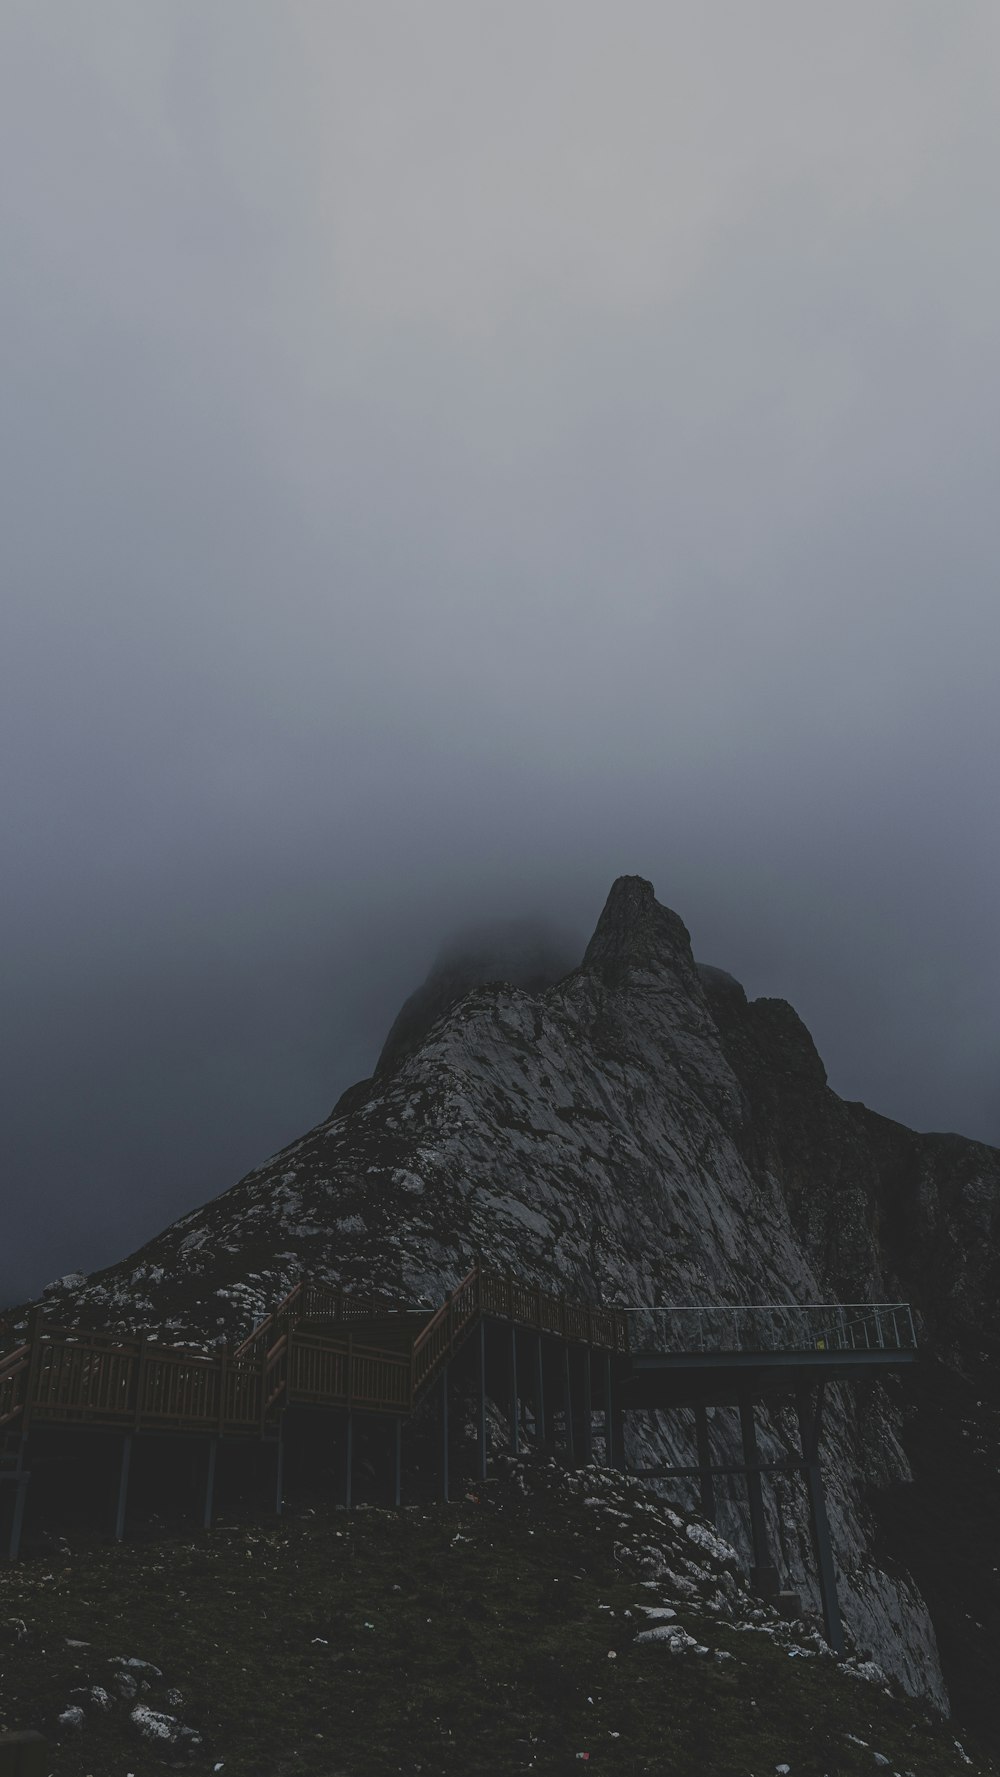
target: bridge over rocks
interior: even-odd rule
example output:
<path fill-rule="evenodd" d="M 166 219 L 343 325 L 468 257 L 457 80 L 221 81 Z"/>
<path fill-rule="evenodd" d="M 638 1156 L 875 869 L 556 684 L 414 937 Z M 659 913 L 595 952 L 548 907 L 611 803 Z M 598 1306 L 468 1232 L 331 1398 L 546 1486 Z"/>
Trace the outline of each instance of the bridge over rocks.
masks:
<path fill-rule="evenodd" d="M 280 1514 L 289 1483 L 336 1468 L 343 1506 L 355 1504 L 359 1472 L 383 1502 L 400 1506 L 413 1477 L 404 1446 L 415 1433 L 436 1445 L 434 1490 L 447 1502 L 451 1485 L 449 1415 L 455 1398 L 476 1401 L 476 1473 L 487 1477 L 489 1401 L 504 1404 L 513 1454 L 525 1438 L 557 1452 L 570 1467 L 594 1463 L 625 1469 L 625 1415 L 654 1410 L 694 1413 L 697 1465 L 634 1470 L 650 1479 L 697 1478 L 705 1517 L 715 1519 L 715 1477 L 739 1473 L 746 1481 L 754 1558 L 752 1584 L 765 1598 L 778 1591 L 762 1506 L 762 1474 L 778 1471 L 802 1476 L 807 1488 L 827 1638 L 838 1653 L 844 1646 L 819 1458 L 826 1388 L 910 1365 L 917 1357 L 912 1317 L 906 1304 L 691 1305 L 664 1309 L 575 1303 L 477 1262 L 433 1314 L 376 1293 L 362 1296 L 306 1279 L 240 1344 L 206 1352 L 161 1343 L 152 1333 L 130 1338 L 55 1325 L 35 1309 L 22 1340 L 0 1350 L 0 1491 L 7 1510 L 3 1547 L 11 1561 L 18 1558 L 34 1482 L 42 1504 L 57 1499 L 62 1476 L 64 1509 L 88 1501 L 121 1540 L 136 1487 L 189 1497 L 204 1528 L 212 1525 L 220 1481 L 249 1480 Z M 795 1400 L 801 1449 L 779 1463 L 762 1463 L 756 1438 L 754 1404 L 780 1394 Z M 719 1462 L 711 1449 L 709 1406 L 732 1406 L 739 1411 L 743 1460 Z"/>

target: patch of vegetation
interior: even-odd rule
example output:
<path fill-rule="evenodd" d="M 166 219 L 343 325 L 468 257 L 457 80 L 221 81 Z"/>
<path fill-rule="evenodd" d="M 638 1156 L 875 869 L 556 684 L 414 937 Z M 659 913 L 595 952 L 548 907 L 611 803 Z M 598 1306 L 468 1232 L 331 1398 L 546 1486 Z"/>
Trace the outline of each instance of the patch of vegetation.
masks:
<path fill-rule="evenodd" d="M 793 1777 L 854 1777 L 884 1769 L 924 1777 L 967 1777 L 970 1767 L 955 1746 L 955 1729 L 881 1683 L 851 1676 L 796 1636 L 721 1609 L 719 1590 L 676 1578 L 685 1551 L 698 1553 L 680 1519 L 667 1571 L 651 1582 L 634 1556 L 640 1530 L 647 1550 L 663 1528 L 646 1504 L 600 1491 L 598 1470 L 567 1477 L 522 1463 L 450 1505 L 341 1512 L 319 1504 L 264 1523 L 229 1523 L 197 1535 L 162 1535 L 113 1547 L 80 1537 L 1 1575 L 0 1652 L 3 1656 L 2 1726 L 39 1728 L 53 1739 L 52 1777 L 144 1777 L 176 1767 L 232 1777 L 327 1777 L 603 1772 L 612 1777 L 767 1777 L 787 1764 Z M 118 1658 L 149 1662 L 161 1677 L 136 1668 L 138 1702 L 176 1715 L 202 1738 L 189 1752 L 145 1744 L 130 1719 L 135 1700 L 121 1697 Z M 675 1653 L 665 1641 L 640 1642 L 650 1607 L 668 1607 L 693 1644 Z M 57 1716 L 73 1703 L 84 1708 L 83 1726 L 57 1728 Z M 89 1701 L 92 1686 L 104 1687 L 114 1702 L 104 1710 Z"/>

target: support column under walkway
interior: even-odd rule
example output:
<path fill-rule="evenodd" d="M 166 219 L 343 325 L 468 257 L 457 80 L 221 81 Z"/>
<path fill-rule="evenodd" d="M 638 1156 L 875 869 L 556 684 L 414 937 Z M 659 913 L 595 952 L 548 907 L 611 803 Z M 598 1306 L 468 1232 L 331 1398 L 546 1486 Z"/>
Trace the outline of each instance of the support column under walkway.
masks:
<path fill-rule="evenodd" d="M 845 1641 L 837 1591 L 834 1561 L 819 1456 L 824 1398 L 824 1385 L 821 1380 L 817 1386 L 814 1400 L 810 1400 L 810 1390 L 805 1386 L 798 1391 L 797 1405 L 803 1460 L 803 1472 L 806 1482 L 810 1511 L 811 1528 L 817 1565 L 826 1638 L 834 1652 L 841 1655 L 845 1652 Z"/>
<path fill-rule="evenodd" d="M 753 1557 L 751 1580 L 754 1591 L 762 1598 L 773 1598 L 778 1592 L 778 1574 L 772 1561 L 767 1536 L 761 1477 L 761 1464 L 752 1399 L 744 1395 L 740 1400 L 739 1411 L 749 1508 Z"/>

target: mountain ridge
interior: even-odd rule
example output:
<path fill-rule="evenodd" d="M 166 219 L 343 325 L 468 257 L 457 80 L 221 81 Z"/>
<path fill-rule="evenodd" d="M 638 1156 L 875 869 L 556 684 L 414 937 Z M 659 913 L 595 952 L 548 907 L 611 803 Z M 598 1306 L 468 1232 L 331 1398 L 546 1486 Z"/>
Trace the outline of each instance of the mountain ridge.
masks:
<path fill-rule="evenodd" d="M 351 1287 L 381 1287 L 432 1304 L 460 1278 L 475 1250 L 529 1280 L 600 1301 L 885 1299 L 913 1295 L 920 1330 L 940 1360 L 967 1369 L 973 1341 L 996 1340 L 1000 1151 L 953 1136 L 923 1136 L 836 1097 L 807 1028 L 784 1000 L 750 1000 L 730 975 L 695 962 L 686 927 L 641 877 L 617 880 L 579 965 L 549 985 L 516 986 L 488 976 L 441 1006 L 424 1004 L 424 1023 L 372 1078 L 343 1094 L 331 1115 L 203 1208 L 188 1214 L 128 1258 L 57 1294 L 60 1318 L 157 1327 L 175 1337 L 230 1337 L 261 1317 L 303 1272 Z M 827 1491 L 845 1615 L 857 1638 L 910 1689 L 947 1702 L 934 1627 L 916 1581 L 884 1548 L 873 1498 L 913 1479 L 902 1436 L 913 1404 L 900 1388 L 840 1394 L 831 1411 Z M 815 1590 L 806 1514 L 793 1485 L 776 1479 L 767 1492 L 768 1529 L 785 1581 L 810 1598 Z M 630 1429 L 634 1457 L 690 1460 L 691 1431 L 674 1415 Z M 722 1490 L 720 1528 L 738 1547 L 748 1547 L 744 1505 L 736 1488 Z M 791 1430 L 780 1412 L 762 1416 L 762 1459 L 785 1455 Z M 736 1429 L 720 1411 L 713 1432 L 722 1449 L 734 1444 Z"/>

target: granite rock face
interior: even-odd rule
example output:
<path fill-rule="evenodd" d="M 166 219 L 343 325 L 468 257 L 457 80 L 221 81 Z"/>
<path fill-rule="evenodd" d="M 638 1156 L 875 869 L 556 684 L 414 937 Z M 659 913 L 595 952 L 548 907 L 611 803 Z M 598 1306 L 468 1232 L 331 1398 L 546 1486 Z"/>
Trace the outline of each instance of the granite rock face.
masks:
<path fill-rule="evenodd" d="M 956 1365 L 970 1339 L 996 1338 L 1000 1152 L 960 1138 L 916 1135 L 834 1095 L 807 1030 L 784 1001 L 748 999 L 730 975 L 695 964 L 686 928 L 639 877 L 616 881 L 581 964 L 567 974 L 553 957 L 507 982 L 476 957 L 438 972 L 398 1019 L 374 1077 L 346 1093 L 330 1118 L 122 1263 L 65 1290 L 60 1317 L 165 1327 L 207 1339 L 247 1329 L 305 1272 L 350 1286 L 380 1286 L 435 1304 L 481 1251 L 491 1264 L 577 1296 L 615 1304 L 913 1299 L 929 1341 Z M 902 1565 L 883 1557 L 872 1497 L 910 1478 L 901 1436 L 903 1397 L 869 1388 L 835 1391 L 824 1444 L 829 1503 L 845 1617 L 861 1648 L 913 1690 L 947 1702 L 934 1628 L 919 1588 Z M 798 1483 L 779 1478 L 768 1491 L 769 1536 L 783 1583 L 817 1605 L 805 1504 Z M 633 1455 L 690 1463 L 693 1450 L 686 1415 L 630 1416 Z M 749 1557 L 744 1500 L 737 1484 L 720 1496 L 720 1531 Z M 795 1428 L 781 1412 L 761 1418 L 763 1460 L 789 1453 Z M 720 1451 L 737 1446 L 732 1415 L 717 1411 L 713 1433 Z"/>

